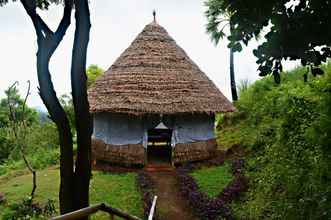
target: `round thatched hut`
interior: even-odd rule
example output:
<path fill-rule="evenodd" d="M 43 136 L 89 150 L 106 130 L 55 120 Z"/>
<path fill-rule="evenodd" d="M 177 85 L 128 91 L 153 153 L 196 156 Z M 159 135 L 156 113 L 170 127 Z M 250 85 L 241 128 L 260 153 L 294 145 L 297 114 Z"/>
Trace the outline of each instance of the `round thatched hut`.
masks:
<path fill-rule="evenodd" d="M 97 79 L 94 85 L 88 90 L 91 114 L 92 112 L 94 120 L 94 128 L 92 146 L 92 156 L 97 160 L 130 165 L 143 165 L 152 161 L 167 161 L 174 164 L 205 159 L 210 157 L 214 153 L 216 146 L 214 131 L 214 114 L 218 112 L 233 112 L 235 108 L 210 80 L 176 43 L 169 35 L 166 30 L 154 21 L 146 26 L 143 30 L 107 71 Z"/>

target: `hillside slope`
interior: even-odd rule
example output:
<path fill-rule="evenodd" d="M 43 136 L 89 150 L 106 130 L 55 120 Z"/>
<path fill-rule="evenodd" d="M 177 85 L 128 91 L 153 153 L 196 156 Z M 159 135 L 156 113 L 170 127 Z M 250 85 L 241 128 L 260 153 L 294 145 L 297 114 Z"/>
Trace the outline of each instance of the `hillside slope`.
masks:
<path fill-rule="evenodd" d="M 256 82 L 240 93 L 240 98 L 236 105 L 238 112 L 230 115 L 219 115 L 217 129 L 219 145 L 226 149 L 240 145 L 246 152 L 246 173 L 250 180 L 250 190 L 241 201 L 234 203 L 233 207 L 239 218 L 252 219 L 331 219 L 331 213 L 331 133 L 331 62 L 322 67 L 326 73 L 321 77 L 313 77 L 310 73 L 308 83 L 303 82 L 303 75 L 307 70 L 301 67 L 284 74 L 280 85 L 276 85 L 270 76 Z"/>

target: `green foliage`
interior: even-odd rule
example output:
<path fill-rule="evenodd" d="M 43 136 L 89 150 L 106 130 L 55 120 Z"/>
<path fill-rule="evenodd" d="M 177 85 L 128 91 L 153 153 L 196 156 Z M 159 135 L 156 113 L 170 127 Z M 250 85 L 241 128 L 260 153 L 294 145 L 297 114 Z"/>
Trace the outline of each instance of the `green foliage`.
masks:
<path fill-rule="evenodd" d="M 329 171 L 331 162 L 330 146 L 331 142 L 331 131 L 330 127 L 331 119 L 331 69 L 330 63 L 322 67 L 326 72 L 325 76 L 314 78 L 305 83 L 302 76 L 306 72 L 306 68 L 298 68 L 284 75 L 283 83 L 277 86 L 270 76 L 255 83 L 242 93 L 239 100 L 236 104 L 239 112 L 227 117 L 224 121 L 232 122 L 219 127 L 219 140 L 221 144 L 226 145 L 240 144 L 251 152 L 248 157 L 247 175 L 250 179 L 249 191 L 243 201 L 233 205 L 239 218 L 260 219 L 329 219 L 331 215 L 331 176 Z"/>
<path fill-rule="evenodd" d="M 74 134 L 76 133 L 76 129 L 74 109 L 72 97 L 72 95 L 64 94 L 59 99 L 60 102 L 64 110 L 65 111 L 69 121 L 72 132 Z"/>
<path fill-rule="evenodd" d="M 23 117 L 23 106 L 24 100 L 20 97 L 19 92 L 14 86 L 11 90 L 6 90 L 5 93 L 7 97 L 0 100 L 0 164 L 2 163 L 12 155 L 16 157 L 19 157 L 17 146 L 17 141 L 13 134 L 12 127 L 14 123 L 18 124 L 22 124 L 23 120 L 24 120 L 27 126 L 30 127 L 38 123 L 38 114 L 36 110 L 25 106 L 25 113 Z M 10 113 L 8 102 L 9 101 L 13 109 L 12 116 Z M 18 126 L 18 129 L 24 129 L 20 127 L 22 126 Z"/>
<path fill-rule="evenodd" d="M 211 40 L 217 45 L 220 39 L 226 36 L 225 30 L 229 30 L 230 34 L 233 32 L 234 28 L 232 20 L 232 12 L 224 8 L 219 7 L 220 4 L 222 4 L 222 1 L 216 0 L 209 0 L 204 3 L 208 9 L 205 13 L 208 20 L 207 27 L 206 26 L 207 32 L 211 36 Z M 234 64 L 234 52 L 238 51 L 239 53 L 242 49 L 241 43 L 235 43 L 231 42 L 228 46 L 230 49 L 230 82 L 233 102 L 238 100 L 237 90 L 235 81 Z"/>
<path fill-rule="evenodd" d="M 51 149 L 53 150 L 47 149 L 41 149 L 43 148 L 39 149 L 33 153 L 28 154 L 27 158 L 32 166 L 36 169 L 38 170 L 43 169 L 49 166 L 56 165 L 59 163 L 60 155 L 59 149 Z M 0 165 L 0 175 L 4 175 L 16 170 L 24 169 L 26 166 L 23 160 L 21 159 L 17 160 L 9 159 Z"/>
<path fill-rule="evenodd" d="M 225 187 L 233 180 L 233 176 L 231 172 L 231 168 L 229 164 L 225 163 L 224 165 L 215 167 L 205 167 L 198 170 L 196 170 L 190 174 L 197 182 L 200 190 L 203 192 L 207 193 L 207 195 L 211 198 L 215 197 L 224 190 Z"/>
<path fill-rule="evenodd" d="M 47 122 L 49 123 L 39 124 L 40 123 L 32 125 L 34 126 L 29 127 L 29 131 L 27 135 L 27 144 L 29 147 L 28 152 L 31 153 L 38 151 L 39 149 L 46 150 L 57 149 L 59 145 L 59 141 L 58 136 L 56 125 L 52 122 Z"/>
<path fill-rule="evenodd" d="M 121 209 L 128 213 L 141 217 L 143 214 L 142 202 L 140 194 L 136 187 L 136 173 L 120 174 L 109 174 L 101 172 L 93 172 L 90 187 L 90 200 L 91 204 L 105 202 L 113 207 Z M 2 193 L 4 193 L 7 201 L 6 205 L 0 205 L 0 219 L 5 211 L 12 203 L 16 203 L 24 199 L 30 192 L 32 174 L 22 174 L 20 175 L 16 175 L 9 177 L 0 177 L 0 188 Z M 37 172 L 38 177 L 38 185 L 35 196 L 34 201 L 40 204 L 46 204 L 49 199 L 53 200 L 58 214 L 58 193 L 60 180 L 59 169 L 48 168 Z M 99 212 L 97 214 L 93 215 L 91 219 L 109 219 L 109 215 Z"/>
<path fill-rule="evenodd" d="M 104 72 L 104 70 L 97 65 L 93 64 L 91 65 L 87 68 L 86 74 L 87 73 L 88 80 L 87 81 L 87 86 L 89 87 L 94 84 L 94 83 L 98 77 L 102 75 Z"/>
<path fill-rule="evenodd" d="M 73 102 L 71 94 L 64 94 L 59 98 L 60 102 L 66 113 L 68 117 L 71 129 L 73 134 L 76 134 L 76 128 L 75 119 Z M 93 85 L 96 79 L 104 73 L 104 70 L 97 65 L 93 64 L 87 68 L 86 73 L 88 78 L 87 82 L 87 86 L 88 88 L 92 85 Z"/>
<path fill-rule="evenodd" d="M 27 157 L 31 164 L 35 169 L 42 169 L 48 166 L 58 164 L 59 160 L 59 142 L 58 138 L 57 131 L 55 124 L 51 122 L 49 122 L 42 124 L 36 123 L 27 128 L 26 145 L 27 143 L 26 153 Z M 7 138 L 2 142 L 0 141 L 0 150 L 8 149 L 7 156 L 0 162 L 0 176 L 13 170 L 21 169 L 25 167 L 25 165 L 21 157 L 18 147 L 14 143 L 14 138 L 11 132 L 5 131 L 5 135 L 1 136 Z M 0 131 L 6 129 L 0 129 Z"/>
<path fill-rule="evenodd" d="M 14 142 L 13 144 L 13 140 L 10 136 L 9 133 L 8 128 L 4 127 L 5 128 L 0 128 L 0 164 L 4 162 L 10 155 L 13 148 Z"/>
<path fill-rule="evenodd" d="M 56 212 L 53 200 L 48 200 L 45 205 L 41 205 L 37 203 L 33 203 L 31 197 L 28 197 L 19 202 L 10 204 L 4 211 L 2 214 L 2 219 L 5 220 L 21 220 L 40 219 L 38 220 L 44 219 L 48 219 Z"/>
<path fill-rule="evenodd" d="M 237 87 L 239 94 L 239 95 L 244 92 L 249 88 L 250 82 L 248 79 L 244 79 L 239 81 L 239 85 Z"/>
<path fill-rule="evenodd" d="M 300 0 L 296 1 L 288 0 L 281 1 L 275 0 L 262 1 L 258 0 L 251 0 L 248 5 L 247 0 L 239 0 L 235 1 L 229 0 L 207 0 L 206 4 L 208 8 L 206 13 L 208 20 L 207 30 L 210 29 L 217 33 L 216 37 L 226 35 L 223 29 L 217 29 L 221 23 L 225 11 L 229 14 L 233 25 L 233 29 L 228 39 L 230 42 L 228 46 L 232 48 L 235 47 L 240 50 L 242 44 L 247 45 L 250 40 L 264 34 L 264 41 L 252 52 L 256 57 L 260 75 L 264 76 L 272 73 L 276 81 L 279 82 L 279 73 L 282 72 L 282 61 L 288 59 L 293 60 L 300 59 L 303 65 L 310 65 L 317 66 L 331 57 L 331 50 L 330 46 L 331 40 L 331 30 L 324 27 L 330 27 L 331 17 L 329 11 L 331 11 L 331 0 L 313 1 Z M 322 72 L 317 68 L 312 68 L 312 74 L 319 74 Z"/>
<path fill-rule="evenodd" d="M 40 121 L 38 112 L 35 109 L 25 106 L 25 114 L 23 117 L 23 105 L 24 101 L 20 96 L 15 86 L 10 90 L 5 91 L 7 97 L 0 100 L 0 175 L 5 173 L 13 169 L 22 169 L 24 165 L 21 155 L 20 149 L 24 143 L 24 150 L 29 162 L 31 159 L 32 166 L 38 169 L 58 163 L 59 155 L 59 151 L 58 149 L 59 143 L 56 125 L 49 120 Z M 8 104 L 8 95 L 13 111 L 12 111 L 15 117 L 10 116 L 10 112 Z M 14 136 L 13 126 L 17 127 L 16 133 L 17 131 L 18 138 Z M 25 121 L 27 127 L 23 126 L 23 120 Z"/>
<path fill-rule="evenodd" d="M 220 39 L 225 37 L 226 36 L 227 36 L 225 32 L 227 26 L 229 26 L 231 16 L 227 9 L 222 9 L 222 11 L 218 10 L 220 9 L 219 5 L 221 1 L 214 0 L 210 0 L 205 2 L 205 4 L 208 9 L 205 13 L 208 20 L 207 26 L 206 27 L 207 33 L 209 33 L 211 37 L 211 40 L 216 44 L 218 44 Z"/>
<path fill-rule="evenodd" d="M 18 121 L 22 121 L 23 117 L 23 104 L 24 100 L 20 97 L 18 89 L 15 86 L 13 89 L 9 90 L 9 89 L 5 90 L 5 93 L 6 97 L 1 99 L 0 102 L 0 128 L 6 127 L 8 126 L 11 119 L 10 119 L 9 115 L 10 115 L 9 111 L 8 100 L 8 95 L 10 98 L 10 102 L 15 109 L 16 110 L 15 115 L 16 120 Z M 36 110 L 28 107 L 26 107 L 25 110 L 25 115 L 24 117 L 28 126 L 38 121 L 38 114 Z"/>

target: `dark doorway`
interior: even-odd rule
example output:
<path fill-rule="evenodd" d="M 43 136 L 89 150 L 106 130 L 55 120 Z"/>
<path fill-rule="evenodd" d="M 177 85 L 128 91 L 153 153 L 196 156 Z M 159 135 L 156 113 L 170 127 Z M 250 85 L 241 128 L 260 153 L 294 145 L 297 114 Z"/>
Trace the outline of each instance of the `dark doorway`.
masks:
<path fill-rule="evenodd" d="M 147 155 L 147 159 L 149 164 L 170 164 L 171 162 L 171 157 L 172 153 L 171 142 L 172 130 L 168 129 L 150 129 L 152 130 L 148 130 L 148 138 Z"/>

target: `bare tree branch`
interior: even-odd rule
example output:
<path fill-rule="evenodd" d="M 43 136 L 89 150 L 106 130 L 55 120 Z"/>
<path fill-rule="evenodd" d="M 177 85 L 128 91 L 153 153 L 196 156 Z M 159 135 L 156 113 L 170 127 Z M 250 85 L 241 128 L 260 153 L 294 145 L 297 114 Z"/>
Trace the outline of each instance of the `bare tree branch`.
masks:
<path fill-rule="evenodd" d="M 65 4 L 64 9 L 63 16 L 60 22 L 58 27 L 55 32 L 55 36 L 56 36 L 58 42 L 60 42 L 61 41 L 63 37 L 65 32 L 70 25 L 71 21 L 71 13 L 73 6 L 73 0 L 65 0 Z"/>
<path fill-rule="evenodd" d="M 27 91 L 23 104 L 22 109 L 23 113 L 22 118 L 23 116 L 22 121 L 24 124 L 25 126 L 25 113 L 24 115 L 25 111 L 25 108 L 28 97 L 30 94 L 30 92 L 31 84 L 29 79 L 27 82 L 28 83 L 28 87 Z"/>
<path fill-rule="evenodd" d="M 16 81 L 9 87 L 8 91 L 7 100 L 10 114 L 9 116 L 10 118 L 8 119 L 15 121 L 16 121 L 16 115 L 15 115 L 13 110 L 12 107 L 10 97 L 11 99 L 10 94 L 10 93 L 14 87 L 15 89 L 17 84 L 18 86 L 18 81 Z"/>
<path fill-rule="evenodd" d="M 67 29 L 70 25 L 71 21 L 71 13 L 73 6 L 73 0 L 64 0 L 64 10 L 62 18 L 55 32 L 55 33 L 51 30 L 41 17 L 40 17 L 36 11 L 36 2 L 32 3 L 28 0 L 21 0 L 22 5 L 31 19 L 34 25 L 38 39 L 42 43 L 44 44 L 45 49 L 48 49 L 48 56 L 50 57 L 56 49 L 63 38 Z"/>
<path fill-rule="evenodd" d="M 21 2 L 28 15 L 29 15 L 34 25 L 36 32 L 37 36 L 39 40 L 47 38 L 45 37 L 47 36 L 51 36 L 54 34 L 48 26 L 37 13 L 36 10 L 36 1 L 34 0 L 33 1 L 27 0 L 21 0 Z"/>
<path fill-rule="evenodd" d="M 15 106 L 12 106 L 16 103 L 12 103 L 11 98 L 11 93 L 13 89 L 16 89 L 16 85 L 19 83 L 17 81 L 9 87 L 8 92 L 7 99 L 8 101 L 9 113 L 11 117 L 11 127 L 12 131 L 14 134 L 16 143 L 19 147 L 21 154 L 25 164 L 30 172 L 32 173 L 33 177 L 33 187 L 30 195 L 32 200 L 34 198 L 34 194 L 37 187 L 36 172 L 33 168 L 28 160 L 25 155 L 26 143 L 27 126 L 25 122 L 26 107 L 26 103 L 29 95 L 30 95 L 30 81 L 28 81 L 28 87 L 26 95 L 22 105 L 22 117 L 21 121 L 18 121 L 16 117 L 17 112 Z"/>

